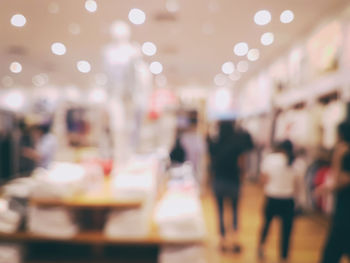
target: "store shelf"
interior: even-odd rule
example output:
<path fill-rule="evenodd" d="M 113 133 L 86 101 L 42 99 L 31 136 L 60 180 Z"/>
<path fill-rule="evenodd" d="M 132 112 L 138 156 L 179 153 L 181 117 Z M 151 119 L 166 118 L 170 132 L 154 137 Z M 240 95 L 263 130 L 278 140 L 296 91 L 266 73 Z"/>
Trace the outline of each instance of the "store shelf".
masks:
<path fill-rule="evenodd" d="M 78 234 L 72 238 L 66 239 L 59 238 L 53 237 L 48 237 L 26 232 L 20 232 L 12 234 L 6 234 L 0 233 L 0 241 L 13 242 L 21 242 L 25 243 L 32 242 L 48 242 L 63 243 L 84 244 L 117 245 L 179 245 L 200 244 L 204 242 L 204 239 L 175 239 L 161 238 L 155 231 L 147 236 L 143 237 L 131 237 L 111 238 L 107 237 L 102 233 L 98 231 L 90 231 L 88 232 L 83 232 Z"/>

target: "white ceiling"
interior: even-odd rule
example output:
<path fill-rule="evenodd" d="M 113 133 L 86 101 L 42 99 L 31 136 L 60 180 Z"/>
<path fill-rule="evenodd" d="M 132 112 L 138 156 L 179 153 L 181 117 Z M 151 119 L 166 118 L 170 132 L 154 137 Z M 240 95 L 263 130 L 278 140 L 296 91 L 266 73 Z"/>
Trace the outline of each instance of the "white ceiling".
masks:
<path fill-rule="evenodd" d="M 84 0 L 2 0 L 0 6 L 0 79 L 7 75 L 12 76 L 16 84 L 31 85 L 32 76 L 44 72 L 49 74 L 51 84 L 65 85 L 74 84 L 83 87 L 89 85 L 94 74 L 103 71 L 102 48 L 111 41 L 108 30 L 113 21 L 118 20 L 128 21 L 128 11 L 135 7 L 145 10 L 147 17 L 146 23 L 138 26 L 132 25 L 132 39 L 140 43 L 152 40 L 158 47 L 158 52 L 153 58 L 144 58 L 149 62 L 157 59 L 164 65 L 164 72 L 173 86 L 193 84 L 209 86 L 213 84 L 214 75 L 221 71 L 221 65 L 227 60 L 240 61 L 232 52 L 235 43 L 246 40 L 250 47 L 260 48 L 261 59 L 250 66 L 250 73 L 262 67 L 312 29 L 320 20 L 341 10 L 350 1 L 346 0 L 259 0 L 178 0 L 180 7 L 173 20 L 160 20 L 155 18 L 161 14 L 165 14 L 165 0 L 96 0 L 98 7 L 97 13 L 89 13 L 84 7 Z M 272 12 L 272 23 L 266 26 L 257 26 L 253 20 L 255 12 L 261 9 L 266 9 Z M 16 13 L 22 13 L 27 19 L 27 24 L 22 28 L 16 28 L 10 25 L 10 18 Z M 264 47 L 259 42 L 261 34 L 268 31 L 275 32 L 275 42 L 272 46 Z M 51 53 L 50 46 L 55 41 L 63 42 L 67 48 L 67 53 L 63 56 L 56 56 Z M 82 74 L 76 69 L 75 62 L 82 59 L 90 61 L 92 65 L 92 71 L 88 74 Z M 291 9 L 295 14 L 295 20 L 290 24 L 283 24 L 279 22 L 280 13 L 286 9 Z M 23 64 L 23 72 L 19 74 L 12 74 L 7 67 L 15 59 Z M 68 27 L 72 23 L 80 24 L 81 32 L 78 36 L 70 34 Z M 59 13 L 53 14 L 48 11 L 48 5 L 55 1 L 60 7 Z M 212 30 L 212 34 L 202 32 L 204 24 Z"/>

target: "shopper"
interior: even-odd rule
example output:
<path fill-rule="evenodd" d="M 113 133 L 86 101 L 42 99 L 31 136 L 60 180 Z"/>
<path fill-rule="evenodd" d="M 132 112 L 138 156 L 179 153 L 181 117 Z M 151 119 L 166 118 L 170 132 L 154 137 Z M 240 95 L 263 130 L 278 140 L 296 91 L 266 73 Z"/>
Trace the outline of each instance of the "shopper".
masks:
<path fill-rule="evenodd" d="M 180 134 L 178 133 L 176 137 L 175 143 L 170 153 L 170 158 L 172 165 L 176 165 L 184 163 L 186 159 L 186 155 L 185 150 L 182 145 L 181 142 L 180 138 Z"/>
<path fill-rule="evenodd" d="M 35 149 L 26 148 L 23 152 L 26 157 L 31 159 L 35 161 L 37 166 L 47 169 L 53 160 L 56 153 L 57 147 L 57 143 L 56 136 L 50 132 L 51 124 L 44 124 L 33 127 L 33 137 L 35 141 Z"/>
<path fill-rule="evenodd" d="M 251 138 L 247 133 L 237 132 L 234 128 L 234 123 L 227 121 L 221 121 L 219 124 L 219 133 L 217 138 L 213 139 L 208 136 L 208 146 L 211 159 L 211 168 L 214 175 L 213 182 L 214 191 L 218 207 L 221 239 L 221 249 L 226 250 L 226 232 L 224 224 L 224 199 L 230 199 L 232 203 L 233 213 L 233 230 L 237 236 L 238 230 L 238 208 L 241 185 L 241 172 L 242 168 L 241 164 L 245 162 L 241 160 L 244 153 L 245 152 L 253 147 Z M 233 248 L 235 252 L 240 252 L 241 249 L 239 245 L 235 244 Z"/>
<path fill-rule="evenodd" d="M 34 146 L 35 148 L 34 141 L 32 135 L 32 128 L 27 125 L 24 120 L 21 120 L 19 124 L 20 132 L 19 149 L 20 147 L 19 168 L 19 172 L 22 177 L 29 176 L 35 168 L 35 161 L 29 156 L 26 155 L 26 151 L 30 150 L 34 151 Z"/>
<path fill-rule="evenodd" d="M 332 222 L 321 260 L 322 263 L 337 263 L 341 261 L 342 256 L 346 255 L 350 256 L 350 122 L 340 124 L 338 131 L 338 142 L 335 149 L 332 164 L 332 170 L 333 180 L 331 184 L 322 186 L 316 191 L 319 193 L 330 191 L 335 193 L 335 201 L 334 212 L 332 218 Z"/>
<path fill-rule="evenodd" d="M 264 211 L 264 223 L 261 231 L 260 240 L 258 248 L 258 254 L 261 260 L 264 256 L 264 248 L 271 222 L 275 217 L 279 217 L 282 221 L 280 251 L 281 262 L 286 262 L 288 258 L 289 247 L 294 217 L 294 199 L 296 180 L 295 174 L 292 168 L 294 158 L 293 155 L 293 144 L 288 140 L 276 145 L 273 153 L 268 154 L 263 160 L 261 169 L 262 171 L 262 180 L 265 185 L 264 192 L 265 190 L 266 201 Z"/>
<path fill-rule="evenodd" d="M 204 157 L 205 153 L 205 141 L 201 135 L 198 130 L 198 115 L 197 111 L 190 111 L 187 117 L 188 123 L 188 127 L 184 129 L 181 135 L 181 143 L 185 151 L 185 155 L 186 155 L 185 159 L 192 165 L 194 171 L 195 177 L 199 185 L 201 190 L 203 190 L 204 181 L 203 162 Z"/>

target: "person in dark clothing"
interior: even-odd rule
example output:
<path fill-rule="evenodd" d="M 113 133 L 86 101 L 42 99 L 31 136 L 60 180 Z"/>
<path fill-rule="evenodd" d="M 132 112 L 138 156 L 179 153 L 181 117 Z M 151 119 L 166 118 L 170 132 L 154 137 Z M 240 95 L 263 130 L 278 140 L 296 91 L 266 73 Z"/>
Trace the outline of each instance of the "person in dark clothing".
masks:
<path fill-rule="evenodd" d="M 230 199 L 232 203 L 233 217 L 233 228 L 236 234 L 238 231 L 238 208 L 241 184 L 241 173 L 242 155 L 247 151 L 253 148 L 253 144 L 249 134 L 241 131 L 239 132 L 234 129 L 234 123 L 227 121 L 223 121 L 219 123 L 219 134 L 216 140 L 214 140 L 209 137 L 207 138 L 208 146 L 211 162 L 211 169 L 214 175 L 213 182 L 214 191 L 218 207 L 221 239 L 221 248 L 226 250 L 225 243 L 225 237 L 226 233 L 224 225 L 224 199 Z M 241 251 L 239 245 L 234 245 L 234 251 L 237 252 Z"/>
<path fill-rule="evenodd" d="M 184 163 L 186 159 L 186 155 L 185 150 L 181 143 L 181 140 L 180 135 L 177 135 L 174 147 L 173 148 L 170 153 L 170 159 L 172 164 L 180 164 Z"/>
<path fill-rule="evenodd" d="M 329 233 L 323 252 L 321 263 L 337 263 L 341 261 L 342 256 L 346 255 L 350 256 L 350 122 L 340 124 L 338 131 L 339 141 L 335 149 L 332 162 L 333 183 L 329 185 L 325 185 L 318 189 L 318 193 L 321 193 L 325 191 L 333 191 L 335 195 L 335 204 L 332 218 L 332 222 Z"/>
<path fill-rule="evenodd" d="M 32 136 L 32 131 L 30 127 L 28 127 L 24 121 L 21 121 L 19 125 L 21 132 L 21 137 L 19 143 L 20 147 L 19 170 L 20 176 L 29 176 L 36 167 L 36 162 L 32 159 L 27 157 L 24 153 L 27 149 L 31 149 L 34 150 L 35 146 Z"/>

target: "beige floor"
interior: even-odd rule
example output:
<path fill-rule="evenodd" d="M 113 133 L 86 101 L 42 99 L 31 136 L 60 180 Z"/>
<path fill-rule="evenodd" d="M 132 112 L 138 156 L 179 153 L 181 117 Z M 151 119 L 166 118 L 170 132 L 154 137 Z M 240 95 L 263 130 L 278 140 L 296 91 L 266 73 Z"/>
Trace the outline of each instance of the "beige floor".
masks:
<path fill-rule="evenodd" d="M 238 263 L 251 263 L 258 262 L 256 255 L 256 247 L 261 224 L 261 213 L 264 199 L 263 194 L 259 186 L 247 183 L 243 189 L 242 197 L 240 205 L 240 233 L 238 238 L 243 248 L 242 254 L 227 253 L 223 254 L 218 251 L 218 231 L 217 222 L 216 211 L 215 203 L 212 197 L 205 198 L 204 203 L 204 208 L 207 220 L 210 242 L 209 244 L 210 262 L 217 263 L 235 262 Z M 317 217 L 303 216 L 296 219 L 292 236 L 292 241 L 290 263 L 317 263 L 319 258 L 327 231 L 327 222 Z M 265 262 L 270 263 L 278 262 L 279 222 L 275 220 L 272 225 L 268 239 L 266 251 L 266 258 Z M 227 224 L 231 221 L 227 215 Z"/>

